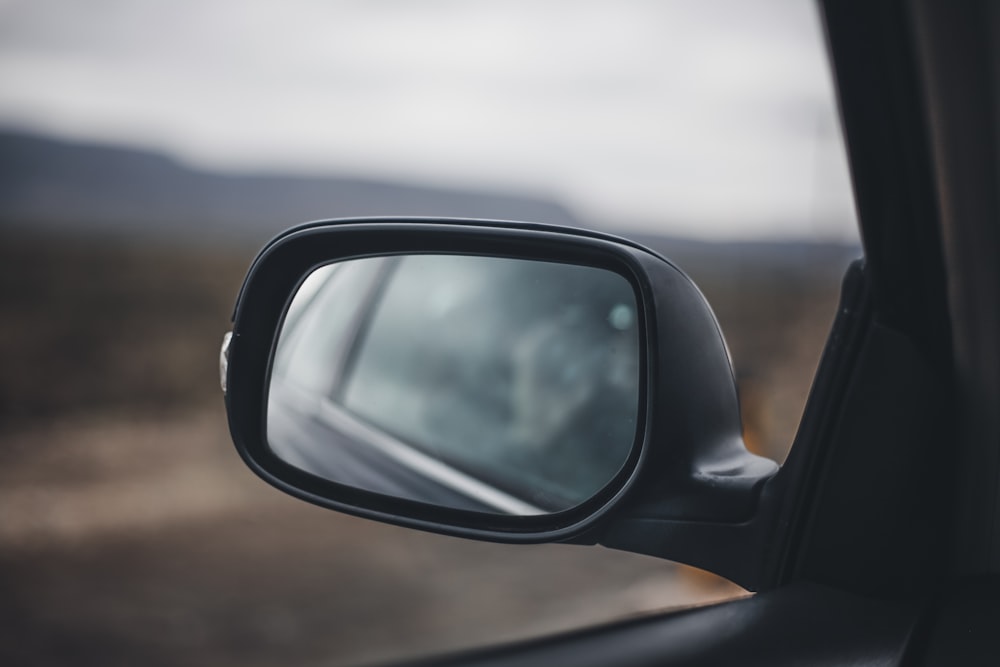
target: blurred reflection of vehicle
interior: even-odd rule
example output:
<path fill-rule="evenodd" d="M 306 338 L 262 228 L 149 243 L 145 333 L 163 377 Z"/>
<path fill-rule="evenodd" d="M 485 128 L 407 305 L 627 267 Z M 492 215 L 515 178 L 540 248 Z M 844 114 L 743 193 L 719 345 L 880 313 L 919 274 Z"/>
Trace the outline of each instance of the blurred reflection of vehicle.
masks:
<path fill-rule="evenodd" d="M 271 448 L 285 461 L 324 478 L 399 497 L 488 512 L 534 514 L 565 510 L 593 496 L 623 465 L 635 440 L 639 390 L 639 344 L 635 297 L 630 283 L 617 273 L 601 269 L 548 262 L 468 256 L 412 255 L 354 260 L 319 268 L 305 281 L 289 309 L 276 352 L 268 418 L 268 438 Z"/>

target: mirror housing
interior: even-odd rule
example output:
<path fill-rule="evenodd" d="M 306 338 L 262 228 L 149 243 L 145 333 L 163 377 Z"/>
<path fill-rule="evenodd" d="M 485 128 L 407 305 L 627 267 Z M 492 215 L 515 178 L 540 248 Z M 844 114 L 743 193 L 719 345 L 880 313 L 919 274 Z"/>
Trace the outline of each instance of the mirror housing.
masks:
<path fill-rule="evenodd" d="M 743 442 L 737 391 L 728 351 L 714 314 L 699 290 L 681 270 L 660 255 L 640 245 L 605 234 L 544 225 L 506 222 L 415 218 L 369 218 L 310 223 L 287 231 L 268 244 L 252 264 L 238 299 L 228 351 L 226 403 L 231 434 L 241 457 L 254 472 L 277 488 L 311 503 L 367 518 L 452 535 L 502 542 L 555 542 L 594 543 L 691 562 L 668 529 L 672 525 L 736 527 L 751 520 L 764 483 L 778 470 L 774 462 L 748 453 Z M 535 516 L 509 516 L 454 509 L 375 493 L 314 476 L 283 461 L 268 447 L 266 421 L 270 372 L 284 315 L 301 282 L 318 266 L 351 259 L 402 254 L 458 254 L 564 263 L 604 268 L 625 277 L 635 289 L 640 340 L 640 383 L 637 439 L 624 466 L 610 483 L 588 501 L 564 511 Z"/>

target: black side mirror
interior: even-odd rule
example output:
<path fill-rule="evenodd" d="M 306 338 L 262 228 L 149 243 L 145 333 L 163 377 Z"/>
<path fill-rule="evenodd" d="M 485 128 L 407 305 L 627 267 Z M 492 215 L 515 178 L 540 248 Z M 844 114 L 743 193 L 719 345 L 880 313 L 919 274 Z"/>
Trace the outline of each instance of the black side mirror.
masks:
<path fill-rule="evenodd" d="M 597 542 L 645 553 L 671 552 L 649 521 L 736 525 L 750 518 L 764 482 L 778 469 L 775 463 L 748 453 L 743 445 L 736 388 L 725 342 L 705 298 L 681 270 L 652 251 L 622 239 L 579 230 L 504 222 L 419 219 L 364 219 L 313 223 L 288 231 L 265 247 L 251 268 L 238 301 L 225 374 L 230 429 L 240 455 L 257 474 L 276 487 L 312 503 L 377 520 L 454 535 L 506 542 Z"/>

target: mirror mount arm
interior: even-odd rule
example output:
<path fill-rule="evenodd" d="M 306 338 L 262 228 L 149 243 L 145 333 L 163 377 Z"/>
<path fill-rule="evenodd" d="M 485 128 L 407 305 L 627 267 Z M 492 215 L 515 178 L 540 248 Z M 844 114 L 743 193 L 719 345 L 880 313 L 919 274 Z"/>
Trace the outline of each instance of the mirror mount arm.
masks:
<path fill-rule="evenodd" d="M 752 555 L 764 552 L 763 546 L 771 533 L 773 512 L 764 508 L 773 506 L 775 499 L 773 480 L 777 474 L 772 462 L 765 460 L 749 464 L 754 470 L 737 481 L 729 480 L 721 482 L 729 487 L 724 495 L 715 483 L 723 480 L 706 481 L 703 496 L 679 499 L 673 503 L 646 503 L 622 507 L 606 522 L 571 542 L 581 544 L 599 544 L 604 547 L 671 560 L 714 572 L 750 591 L 756 591 L 766 587 L 765 573 Z M 741 521 L 720 521 L 684 518 L 719 511 L 723 496 L 727 511 L 741 510 L 746 518 Z"/>

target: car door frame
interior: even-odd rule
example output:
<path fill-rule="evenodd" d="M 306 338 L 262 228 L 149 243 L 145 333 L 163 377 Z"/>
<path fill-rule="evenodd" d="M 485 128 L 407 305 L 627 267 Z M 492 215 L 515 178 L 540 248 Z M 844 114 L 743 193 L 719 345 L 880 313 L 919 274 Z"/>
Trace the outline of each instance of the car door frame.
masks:
<path fill-rule="evenodd" d="M 1000 404 L 1000 308 L 1000 201 L 995 194 L 998 172 L 995 37 L 1000 36 L 1000 11 L 983 2 L 949 5 L 926 0 L 872 2 L 823 0 L 821 7 L 836 83 L 866 260 L 849 271 L 841 304 L 789 461 L 764 495 L 780 501 L 767 544 L 758 545 L 763 592 L 751 598 L 417 664 L 536 665 L 570 661 L 580 665 L 713 664 L 740 663 L 909 664 L 929 656 L 946 664 L 991 664 L 1000 651 L 994 620 L 1000 617 L 1000 483 L 1000 421 L 993 406 Z M 977 586 L 984 576 L 995 585 Z"/>

